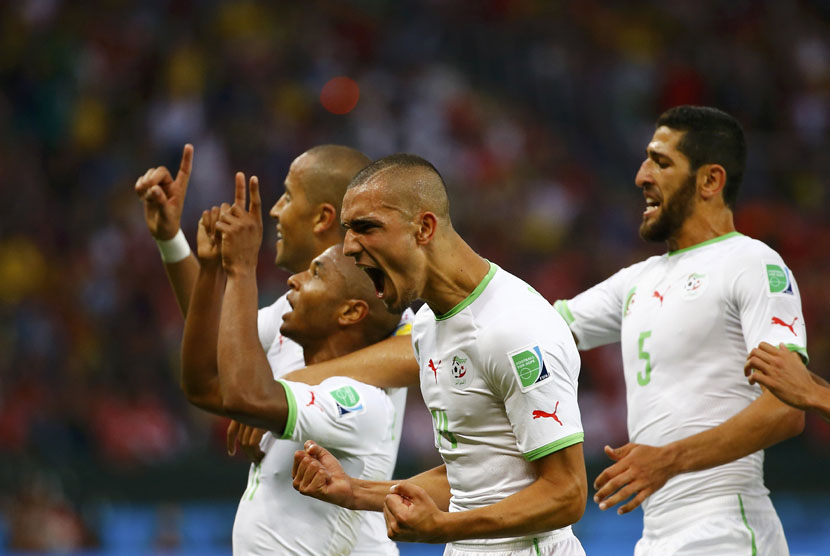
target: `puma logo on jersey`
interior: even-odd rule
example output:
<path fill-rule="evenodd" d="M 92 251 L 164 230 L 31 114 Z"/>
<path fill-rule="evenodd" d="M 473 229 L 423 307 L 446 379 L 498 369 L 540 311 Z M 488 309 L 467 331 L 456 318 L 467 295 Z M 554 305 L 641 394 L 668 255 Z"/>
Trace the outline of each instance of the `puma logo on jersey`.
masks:
<path fill-rule="evenodd" d="M 664 291 L 665 292 L 661 295 L 658 290 L 654 290 L 652 297 L 655 298 L 659 299 L 660 303 L 661 308 L 662 307 L 664 299 L 665 294 L 667 293 L 671 286 L 670 286 Z"/>
<path fill-rule="evenodd" d="M 781 319 L 777 317 L 773 316 L 772 319 L 771 324 L 776 324 L 784 327 L 789 329 L 793 334 L 793 335 L 797 336 L 797 334 L 794 330 L 794 325 L 798 317 L 795 317 L 792 322 L 789 324 L 785 322 Z"/>
<path fill-rule="evenodd" d="M 539 410 L 534 410 L 532 413 L 533 419 L 546 418 L 552 418 L 563 427 L 563 424 L 557 415 L 559 401 L 557 401 L 553 412 L 549 413 L 545 411 Z"/>
<path fill-rule="evenodd" d="M 315 394 L 312 390 L 310 393 L 311 394 L 311 398 L 310 402 L 306 404 L 306 407 L 313 406 L 323 412 L 323 408 L 319 406 L 316 402 Z"/>
<path fill-rule="evenodd" d="M 430 360 L 429 358 L 428 365 L 434 374 L 436 385 L 437 383 L 437 375 L 438 367 L 440 367 L 441 361 L 440 359 L 436 365 L 431 358 Z"/>

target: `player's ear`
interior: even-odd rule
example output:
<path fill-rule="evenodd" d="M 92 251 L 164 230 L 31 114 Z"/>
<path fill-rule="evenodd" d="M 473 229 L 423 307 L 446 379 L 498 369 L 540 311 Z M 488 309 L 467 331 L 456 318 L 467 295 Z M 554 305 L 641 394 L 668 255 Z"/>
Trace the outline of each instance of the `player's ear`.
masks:
<path fill-rule="evenodd" d="M 366 318 L 369 313 L 369 307 L 367 301 L 360 299 L 349 299 L 343 302 L 338 313 L 338 324 L 343 327 L 351 326 L 357 324 Z"/>
<path fill-rule="evenodd" d="M 705 201 L 713 198 L 721 193 L 726 183 L 727 176 L 726 171 L 720 164 L 705 164 L 698 168 L 696 179 L 699 193 Z"/>
<path fill-rule="evenodd" d="M 339 226 L 336 207 L 329 203 L 320 203 L 317 207 L 312 229 L 314 233 L 319 234 L 323 233 L 329 230 L 333 227 Z"/>
<path fill-rule="evenodd" d="M 432 212 L 428 211 L 420 214 L 418 222 L 418 229 L 416 233 L 416 242 L 421 245 L 429 243 L 433 238 L 437 229 L 438 223 L 437 216 Z"/>

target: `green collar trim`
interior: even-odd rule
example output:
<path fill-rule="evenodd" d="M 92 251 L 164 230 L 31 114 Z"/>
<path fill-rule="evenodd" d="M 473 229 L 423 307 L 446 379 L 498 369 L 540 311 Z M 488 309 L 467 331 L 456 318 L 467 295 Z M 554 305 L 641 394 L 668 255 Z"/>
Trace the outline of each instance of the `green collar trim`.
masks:
<path fill-rule="evenodd" d="M 669 251 L 667 256 L 673 256 L 715 243 L 734 237 L 740 236 L 744 235 L 739 232 L 735 231 L 704 241 L 698 244 L 674 251 Z"/>
<path fill-rule="evenodd" d="M 446 320 L 462 311 L 476 300 L 486 288 L 494 276 L 498 267 L 489 261 L 487 261 L 490 267 L 487 273 L 480 283 L 476 287 L 465 299 L 460 302 L 448 312 L 442 315 L 435 315 L 435 321 L 441 321 Z"/>

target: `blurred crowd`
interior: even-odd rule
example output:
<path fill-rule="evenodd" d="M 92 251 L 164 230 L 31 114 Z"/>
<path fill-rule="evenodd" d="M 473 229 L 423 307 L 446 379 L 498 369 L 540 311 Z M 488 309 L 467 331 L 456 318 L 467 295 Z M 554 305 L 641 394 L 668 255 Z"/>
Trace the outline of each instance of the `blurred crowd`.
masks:
<path fill-rule="evenodd" d="M 813 370 L 830 375 L 830 133 L 830 7 L 819 0 L 715 2 L 488 0 L 233 2 L 181 0 L 79 2 L 28 0 L 0 3 L 0 186 L 4 202 L 0 222 L 0 505 L 23 520 L 50 499 L 58 527 L 64 523 L 68 547 L 95 541 L 60 509 L 74 504 L 60 489 L 62 471 L 92 463 L 103 468 L 144 468 L 202 452 L 206 463 L 222 457 L 223 423 L 189 409 L 177 386 L 182 322 L 132 185 L 152 165 L 176 167 L 183 143 L 192 141 L 196 150 L 184 228 L 193 245 L 200 210 L 231 198 L 234 170 L 259 175 L 266 206 L 278 199 L 290 160 L 314 144 L 343 142 L 375 158 L 399 151 L 418 153 L 433 162 L 448 182 L 455 226 L 481 254 L 528 281 L 550 300 L 574 295 L 623 266 L 665 249 L 641 242 L 636 231 L 645 202 L 632 181 L 659 113 L 675 104 L 710 104 L 736 115 L 748 132 L 749 162 L 736 216 L 738 230 L 777 248 L 796 276 L 802 293 Z M 584 353 L 580 392 L 588 461 L 602 458 L 601 445 L 626 442 L 625 402 L 618 346 Z M 409 410 L 400 459 L 415 470 L 434 461 L 430 420 L 415 394 Z M 361 86 L 358 106 L 348 115 L 331 115 L 319 104 L 320 89 L 332 76 L 351 76 Z M 285 273 L 273 267 L 274 229 L 267 225 L 259 272 L 263 305 L 285 290 Z M 811 418 L 803 438 L 786 446 L 795 456 L 830 455 L 830 427 Z M 11 541 L 23 549 L 43 536 L 37 534 Z"/>

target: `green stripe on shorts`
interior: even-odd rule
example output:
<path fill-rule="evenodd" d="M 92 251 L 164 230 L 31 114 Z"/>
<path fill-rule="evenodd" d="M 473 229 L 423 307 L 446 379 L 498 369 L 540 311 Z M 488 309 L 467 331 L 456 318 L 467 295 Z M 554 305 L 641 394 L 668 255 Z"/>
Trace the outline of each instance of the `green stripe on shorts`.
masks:
<path fill-rule="evenodd" d="M 741 514 L 742 519 L 744 524 L 749 531 L 751 535 L 751 552 L 752 556 L 757 556 L 757 552 L 756 539 L 754 531 L 748 523 L 742 500 L 740 493 L 738 497 Z"/>

